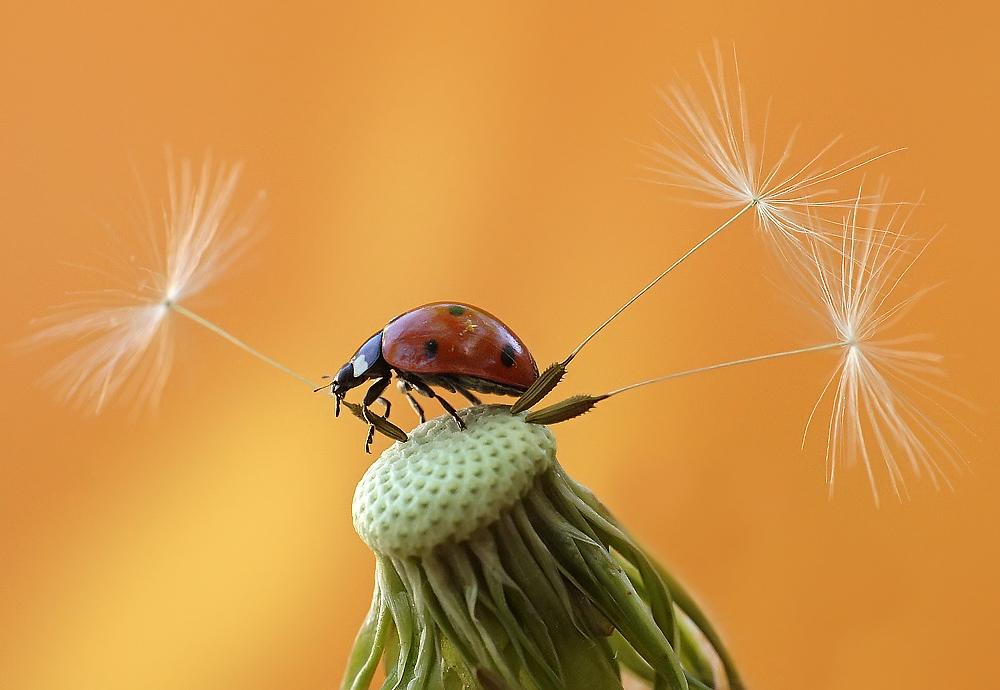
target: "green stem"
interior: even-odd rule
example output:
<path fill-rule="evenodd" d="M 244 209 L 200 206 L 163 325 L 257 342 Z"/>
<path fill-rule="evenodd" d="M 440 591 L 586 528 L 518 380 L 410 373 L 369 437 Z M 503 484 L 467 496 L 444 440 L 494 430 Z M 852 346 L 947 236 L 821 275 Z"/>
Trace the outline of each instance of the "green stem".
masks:
<path fill-rule="evenodd" d="M 846 343 L 838 342 L 804 348 L 800 349 L 762 355 L 721 363 L 675 373 L 635 383 L 612 391 L 604 395 L 602 399 L 630 390 L 654 383 L 697 373 L 710 371 L 727 367 L 772 359 L 793 355 L 844 347 Z"/>
<path fill-rule="evenodd" d="M 592 339 L 622 312 L 675 268 L 710 240 L 734 222 L 747 211 L 758 203 L 755 199 L 749 203 L 718 228 L 705 237 L 654 279 L 644 288 L 629 300 L 593 332 L 562 362 L 563 366 L 568 365 L 587 343 Z"/>

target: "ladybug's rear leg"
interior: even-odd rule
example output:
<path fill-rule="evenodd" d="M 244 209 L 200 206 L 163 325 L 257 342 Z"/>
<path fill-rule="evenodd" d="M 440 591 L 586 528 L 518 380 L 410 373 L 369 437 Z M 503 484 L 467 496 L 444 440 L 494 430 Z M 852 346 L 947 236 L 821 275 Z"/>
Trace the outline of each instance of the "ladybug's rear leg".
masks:
<path fill-rule="evenodd" d="M 411 392 L 414 388 L 414 386 L 408 382 L 400 378 L 397 383 L 398 389 L 406 396 L 417 415 L 421 424 L 427 421 L 423 409 L 413 396 Z"/>
<path fill-rule="evenodd" d="M 454 418 L 461 430 L 467 429 L 464 422 L 458 414 L 455 408 L 445 399 L 436 394 L 434 396 L 440 403 L 445 410 Z"/>
<path fill-rule="evenodd" d="M 418 378 L 409 378 L 405 381 L 419 392 L 427 397 L 436 398 L 442 406 L 453 418 L 461 429 L 465 429 L 466 425 L 452 405 L 445 399 L 439 395 L 423 381 Z"/>
<path fill-rule="evenodd" d="M 476 396 L 467 389 L 453 382 L 452 384 L 456 391 L 463 395 L 472 405 L 481 405 L 482 401 Z"/>

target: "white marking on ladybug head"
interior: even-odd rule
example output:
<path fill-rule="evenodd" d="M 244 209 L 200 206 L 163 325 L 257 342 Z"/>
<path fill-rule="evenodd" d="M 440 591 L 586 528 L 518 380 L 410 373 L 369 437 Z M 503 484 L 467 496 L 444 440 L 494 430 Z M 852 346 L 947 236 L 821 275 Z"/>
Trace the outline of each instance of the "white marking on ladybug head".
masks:
<path fill-rule="evenodd" d="M 360 353 L 351 361 L 352 369 L 352 374 L 355 379 L 362 375 L 369 367 L 369 365 L 364 354 Z"/>

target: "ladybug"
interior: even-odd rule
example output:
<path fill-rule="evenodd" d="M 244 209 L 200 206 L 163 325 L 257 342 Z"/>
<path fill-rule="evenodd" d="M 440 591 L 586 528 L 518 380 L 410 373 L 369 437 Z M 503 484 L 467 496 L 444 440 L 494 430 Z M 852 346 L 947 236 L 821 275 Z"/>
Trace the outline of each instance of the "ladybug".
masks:
<path fill-rule="evenodd" d="M 348 391 L 373 379 L 360 406 L 361 417 L 370 425 L 365 452 L 369 451 L 376 427 L 375 414 L 369 407 L 378 400 L 385 408 L 380 421 L 389 419 L 390 402 L 381 396 L 395 374 L 398 380 L 397 385 L 416 411 L 421 423 L 425 421 L 424 411 L 412 394 L 414 390 L 429 398 L 436 398 L 462 429 L 466 426 L 452 405 L 434 391 L 432 386 L 459 393 L 475 406 L 482 403 L 474 393 L 520 396 L 538 377 L 538 368 L 531 354 L 521 340 L 496 317 L 474 306 L 453 302 L 439 302 L 418 307 L 397 317 L 368 339 L 334 377 L 329 387 L 336 400 L 335 414 L 339 416 L 341 403 Z"/>

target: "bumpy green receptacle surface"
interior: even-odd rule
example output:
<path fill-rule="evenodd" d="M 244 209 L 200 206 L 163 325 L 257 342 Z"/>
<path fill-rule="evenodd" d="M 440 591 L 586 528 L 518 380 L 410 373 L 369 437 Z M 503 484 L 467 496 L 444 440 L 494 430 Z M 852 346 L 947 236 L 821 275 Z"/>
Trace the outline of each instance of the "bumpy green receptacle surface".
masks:
<path fill-rule="evenodd" d="M 536 477 L 554 461 L 556 445 L 553 435 L 546 427 L 525 423 L 522 415 L 512 416 L 506 406 L 482 406 L 460 411 L 468 427 L 463 432 L 448 415 L 426 422 L 411 433 L 408 441 L 394 444 L 366 472 L 356 490 L 353 505 L 354 526 L 361 537 L 373 551 L 399 557 L 424 554 L 439 544 L 464 540 L 474 531 L 495 521 L 499 515 L 527 492 Z"/>

